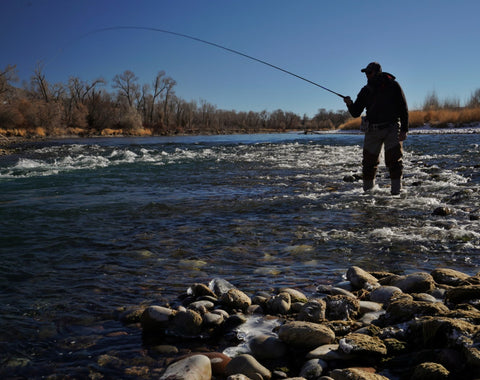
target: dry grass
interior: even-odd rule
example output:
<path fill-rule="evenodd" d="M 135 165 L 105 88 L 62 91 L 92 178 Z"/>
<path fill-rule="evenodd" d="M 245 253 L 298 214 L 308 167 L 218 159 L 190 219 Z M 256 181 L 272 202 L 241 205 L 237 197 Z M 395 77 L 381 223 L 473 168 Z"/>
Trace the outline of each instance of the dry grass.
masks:
<path fill-rule="evenodd" d="M 446 109 L 430 110 L 426 111 L 422 110 L 414 110 L 409 112 L 409 121 L 410 127 L 420 127 L 427 124 L 433 127 L 445 127 L 451 125 L 456 126 L 460 126 L 471 123 L 480 122 L 480 108 L 460 108 L 458 109 Z M 350 130 L 353 129 L 359 129 L 361 120 L 360 118 L 355 118 L 349 120 L 338 128 L 341 129 Z"/>

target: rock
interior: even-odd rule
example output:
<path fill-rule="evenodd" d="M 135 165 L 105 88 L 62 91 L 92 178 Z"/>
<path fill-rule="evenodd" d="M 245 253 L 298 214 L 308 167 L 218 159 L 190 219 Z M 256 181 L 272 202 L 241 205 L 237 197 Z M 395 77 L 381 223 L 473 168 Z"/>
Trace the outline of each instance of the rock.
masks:
<path fill-rule="evenodd" d="M 470 277 L 470 276 L 462 272 L 457 271 L 452 269 L 444 268 L 437 268 L 431 272 L 432 277 L 434 278 L 435 282 L 439 284 L 443 284 L 453 286 L 457 286 L 463 281 Z"/>
<path fill-rule="evenodd" d="M 246 310 L 251 304 L 251 299 L 243 292 L 237 289 L 231 289 L 222 295 L 220 300 L 222 304 L 230 308 L 235 309 Z"/>
<path fill-rule="evenodd" d="M 233 358 L 227 365 L 225 371 L 227 376 L 232 375 L 238 374 L 242 374 L 248 377 L 253 380 L 265 380 L 271 378 L 271 372 L 257 361 L 252 355 L 246 354 L 242 354 Z"/>
<path fill-rule="evenodd" d="M 463 320 L 443 317 L 432 317 L 428 316 L 410 322 L 409 325 L 416 342 L 426 347 L 433 347 L 438 348 L 460 345 L 466 337 L 470 336 L 479 330 L 477 326 Z"/>
<path fill-rule="evenodd" d="M 194 355 L 178 361 L 170 365 L 160 379 L 161 380 L 211 380 L 212 374 L 211 364 L 209 358 L 203 355 Z"/>
<path fill-rule="evenodd" d="M 468 303 L 469 301 L 476 300 L 480 299 L 480 285 L 468 285 L 464 286 L 460 286 L 448 289 L 445 296 L 447 302 L 454 303 L 452 304 Z"/>
<path fill-rule="evenodd" d="M 331 320 L 351 320 L 355 318 L 359 312 L 360 308 L 360 304 L 358 299 L 346 296 L 337 295 L 339 296 L 328 296 L 325 298 L 326 306 L 326 317 Z"/>
<path fill-rule="evenodd" d="M 351 266 L 347 271 L 347 278 L 355 289 L 364 289 L 371 290 L 379 286 L 377 278 L 360 268 L 356 266 Z"/>
<path fill-rule="evenodd" d="M 335 380 L 389 380 L 388 378 L 381 375 L 357 368 L 346 368 L 344 369 L 336 369 L 330 372 L 330 376 Z"/>
<path fill-rule="evenodd" d="M 300 310 L 297 316 L 297 320 L 318 323 L 322 322 L 325 319 L 326 305 L 325 301 L 321 299 L 313 300 L 304 304 Z"/>
<path fill-rule="evenodd" d="M 267 300 L 266 304 L 267 308 L 268 311 L 274 314 L 285 314 L 290 310 L 291 306 L 291 298 L 289 293 L 280 293 L 279 295 L 273 296 Z"/>
<path fill-rule="evenodd" d="M 380 303 L 369 301 L 359 301 L 359 310 L 360 314 L 375 312 L 382 310 L 382 304 Z"/>
<path fill-rule="evenodd" d="M 163 330 L 169 326 L 169 323 L 175 314 L 174 310 L 165 307 L 159 306 L 150 306 L 145 309 L 140 318 L 141 325 L 143 330 L 148 331 L 159 331 Z"/>
<path fill-rule="evenodd" d="M 227 380 L 251 380 L 250 378 L 242 374 L 234 374 L 236 375 L 231 375 L 227 377 Z"/>
<path fill-rule="evenodd" d="M 343 353 L 345 352 L 339 350 L 339 344 L 327 344 L 318 347 L 311 351 L 306 355 L 306 359 L 318 358 L 328 362 L 328 361 L 339 360 L 347 360 L 352 358 L 354 356 Z"/>
<path fill-rule="evenodd" d="M 188 291 L 187 290 L 187 294 L 191 294 L 194 298 L 197 298 L 205 296 L 210 296 L 216 298 L 216 294 L 207 286 L 203 284 L 199 283 L 195 283 L 197 284 L 192 285 Z"/>
<path fill-rule="evenodd" d="M 218 352 L 207 352 L 201 354 L 204 355 L 208 357 L 210 361 L 213 375 L 217 375 L 220 376 L 224 376 L 226 372 L 226 367 L 231 360 L 232 359 L 228 356 L 222 353 Z"/>
<path fill-rule="evenodd" d="M 409 299 L 402 299 L 397 301 L 392 302 L 388 307 L 385 315 L 380 318 L 387 324 L 394 324 L 408 321 L 418 316 L 433 315 L 440 315 L 448 313 L 449 311 L 448 307 L 441 303 L 434 303 L 418 301 L 414 301 Z"/>
<path fill-rule="evenodd" d="M 204 314 L 209 310 L 210 310 L 214 308 L 214 303 L 210 301 L 202 300 L 198 301 L 196 301 L 189 304 L 188 308 L 196 311 L 200 313 L 200 314 Z"/>
<path fill-rule="evenodd" d="M 249 342 L 249 346 L 254 356 L 255 357 L 261 359 L 277 359 L 282 357 L 286 355 L 287 351 L 287 345 L 276 336 L 271 336 L 263 334 L 256 336 Z"/>
<path fill-rule="evenodd" d="M 204 314 L 202 318 L 203 320 L 203 325 L 207 327 L 216 327 L 222 325 L 224 321 L 224 318 L 222 314 L 215 313 L 211 312 Z"/>
<path fill-rule="evenodd" d="M 435 208 L 432 214 L 438 216 L 446 216 L 452 214 L 452 210 L 449 208 L 444 206 L 440 206 L 440 207 Z"/>
<path fill-rule="evenodd" d="M 319 378 L 322 374 L 324 370 L 327 366 L 326 362 L 320 359 L 310 359 L 303 365 L 300 371 L 299 375 L 304 378 L 308 380 L 315 380 Z"/>
<path fill-rule="evenodd" d="M 348 296 L 355 297 L 353 293 L 346 289 L 330 285 L 320 285 L 316 288 L 317 293 L 328 295 L 344 295 Z"/>
<path fill-rule="evenodd" d="M 440 364 L 431 362 L 426 362 L 420 364 L 416 366 L 414 372 L 412 376 L 412 380 L 437 380 L 448 379 L 450 372 L 444 367 Z"/>
<path fill-rule="evenodd" d="M 292 321 L 294 322 L 289 322 L 281 326 L 278 333 L 280 339 L 289 345 L 300 347 L 311 348 L 325 344 L 332 343 L 335 338 L 334 332 L 329 328 L 323 325 L 309 322 L 299 321 Z"/>
<path fill-rule="evenodd" d="M 435 297 L 429 294 L 425 293 L 412 293 L 413 300 L 418 301 L 429 302 L 433 303 L 434 302 L 439 302 Z"/>
<path fill-rule="evenodd" d="M 168 345 L 156 345 L 158 346 L 154 346 L 150 349 L 155 352 L 162 355 L 174 355 L 178 354 L 179 351 L 177 347 L 176 346 Z"/>
<path fill-rule="evenodd" d="M 203 320 L 201 315 L 197 312 L 193 310 L 186 310 L 177 312 L 173 319 L 174 328 L 175 332 L 182 336 L 196 336 L 200 334 Z"/>
<path fill-rule="evenodd" d="M 423 272 L 415 273 L 403 276 L 397 276 L 391 281 L 390 285 L 400 288 L 403 292 L 408 293 L 419 293 L 432 291 L 435 287 L 435 283 L 433 278 L 430 274 Z"/>
<path fill-rule="evenodd" d="M 344 338 L 340 339 L 339 344 L 339 349 L 346 354 L 360 355 L 365 356 L 383 356 L 387 354 L 387 350 L 385 345 L 382 340 L 377 337 L 373 337 L 368 335 L 355 333 L 351 333 Z"/>
<path fill-rule="evenodd" d="M 300 302 L 304 303 L 308 301 L 308 298 L 300 291 L 295 289 L 289 288 L 281 288 L 280 291 L 280 293 L 287 293 L 290 295 L 291 301 L 292 303 L 296 302 Z"/>
<path fill-rule="evenodd" d="M 215 295 L 219 297 L 223 295 L 232 289 L 236 289 L 234 288 L 236 287 L 229 282 L 223 279 L 219 278 L 214 278 L 209 284 L 209 288 L 213 291 Z"/>
<path fill-rule="evenodd" d="M 369 295 L 369 299 L 374 302 L 385 304 L 389 302 L 393 297 L 400 295 L 403 291 L 399 288 L 394 286 L 381 286 L 371 291 Z"/>

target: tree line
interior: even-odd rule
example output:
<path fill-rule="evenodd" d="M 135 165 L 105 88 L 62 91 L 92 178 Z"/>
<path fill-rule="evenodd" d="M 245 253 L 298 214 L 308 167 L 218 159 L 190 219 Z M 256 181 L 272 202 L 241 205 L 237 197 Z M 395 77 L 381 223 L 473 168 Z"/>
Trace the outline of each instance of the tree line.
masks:
<path fill-rule="evenodd" d="M 70 77 L 67 83 L 50 83 L 45 76 L 43 64 L 39 63 L 35 68 L 30 80 L 19 87 L 14 85 L 18 81 L 16 65 L 9 65 L 0 72 L 0 133 L 7 135 L 42 135 L 46 136 L 79 135 L 86 136 L 119 134 L 126 135 L 218 134 L 272 132 L 282 132 L 290 130 L 312 130 L 335 129 L 350 117 L 347 111 L 328 111 L 320 108 L 317 114 L 311 118 L 279 109 L 272 112 L 263 111 L 259 112 L 247 111 L 222 110 L 202 99 L 198 101 L 186 101 L 175 94 L 176 81 L 163 71 L 159 71 L 150 83 L 141 84 L 134 72 L 128 70 L 114 76 L 111 82 L 111 92 L 107 90 L 107 81 L 103 78 L 88 81 L 74 76 Z"/>

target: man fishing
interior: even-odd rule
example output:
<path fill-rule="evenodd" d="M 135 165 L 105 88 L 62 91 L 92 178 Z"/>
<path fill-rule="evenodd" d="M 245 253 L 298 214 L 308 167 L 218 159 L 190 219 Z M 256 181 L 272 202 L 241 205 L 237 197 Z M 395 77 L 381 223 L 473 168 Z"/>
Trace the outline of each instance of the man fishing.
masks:
<path fill-rule="evenodd" d="M 391 182 L 391 195 L 399 195 L 402 189 L 403 161 L 403 141 L 407 138 L 408 128 L 408 106 L 402 89 L 393 75 L 382 71 L 381 65 L 376 62 L 372 62 L 360 71 L 365 73 L 368 80 L 367 85 L 362 87 L 354 103 L 349 96 L 343 97 L 351 115 L 358 118 L 366 108 L 366 117 L 362 118 L 362 126 L 365 131 L 362 166 L 363 172 L 363 191 L 370 191 L 375 185 L 375 179 L 379 163 L 379 156 L 383 144 L 385 152 L 385 163 L 389 170 Z"/>

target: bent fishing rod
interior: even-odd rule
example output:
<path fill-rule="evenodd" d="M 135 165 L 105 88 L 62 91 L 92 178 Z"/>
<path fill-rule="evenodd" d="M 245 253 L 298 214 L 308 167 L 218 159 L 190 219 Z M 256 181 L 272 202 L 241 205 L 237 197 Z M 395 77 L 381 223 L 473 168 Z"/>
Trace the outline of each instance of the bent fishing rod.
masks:
<path fill-rule="evenodd" d="M 320 88 L 336 95 L 344 99 L 346 97 L 334 91 L 308 79 L 289 71 L 265 61 L 254 57 L 233 49 L 205 40 L 192 36 L 163 29 L 155 28 L 151 27 L 135 26 L 114 26 L 94 30 L 84 35 L 85 36 L 97 33 L 116 30 L 144 30 L 158 32 L 178 36 L 213 46 L 258 62 L 278 70 L 302 80 L 314 85 Z"/>

